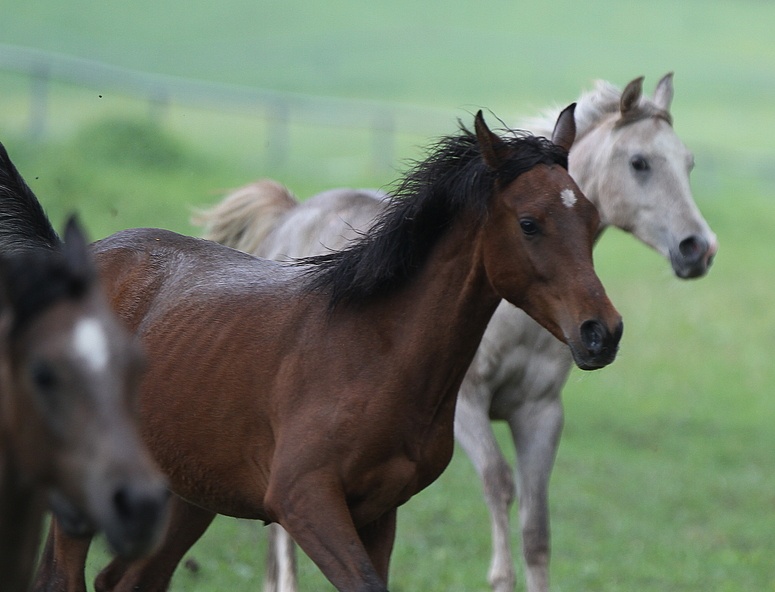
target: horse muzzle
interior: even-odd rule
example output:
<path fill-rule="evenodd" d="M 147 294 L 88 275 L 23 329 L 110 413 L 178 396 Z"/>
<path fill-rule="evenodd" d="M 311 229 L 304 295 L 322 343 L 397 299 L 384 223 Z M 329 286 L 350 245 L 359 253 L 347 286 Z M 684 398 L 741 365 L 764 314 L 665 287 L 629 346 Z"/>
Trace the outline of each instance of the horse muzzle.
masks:
<path fill-rule="evenodd" d="M 161 483 L 148 485 L 128 483 L 117 488 L 112 497 L 110 510 L 108 516 L 104 518 L 101 525 L 109 545 L 116 554 L 126 559 L 132 559 L 147 553 L 153 548 L 159 539 L 166 525 L 169 491 Z"/>
<path fill-rule="evenodd" d="M 169 491 L 163 481 L 139 484 L 127 483 L 116 487 L 105 500 L 87 511 L 80 508 L 59 491 L 53 491 L 49 497 L 49 506 L 65 533 L 72 538 L 86 538 L 94 536 L 99 531 L 103 532 L 112 551 L 121 557 L 127 559 L 133 559 L 150 552 L 160 538 L 166 526 Z"/>
<path fill-rule="evenodd" d="M 67 535 L 73 538 L 86 538 L 91 537 L 96 533 L 96 529 L 91 519 L 85 513 L 81 511 L 63 494 L 55 489 L 49 496 L 49 506 L 52 512 Z"/>
<path fill-rule="evenodd" d="M 579 326 L 579 340 L 568 340 L 569 346 L 575 362 L 581 370 L 594 370 L 604 367 L 613 362 L 616 357 L 623 332 L 623 323 L 621 319 L 611 328 L 602 322 L 594 319 L 585 321 Z"/>

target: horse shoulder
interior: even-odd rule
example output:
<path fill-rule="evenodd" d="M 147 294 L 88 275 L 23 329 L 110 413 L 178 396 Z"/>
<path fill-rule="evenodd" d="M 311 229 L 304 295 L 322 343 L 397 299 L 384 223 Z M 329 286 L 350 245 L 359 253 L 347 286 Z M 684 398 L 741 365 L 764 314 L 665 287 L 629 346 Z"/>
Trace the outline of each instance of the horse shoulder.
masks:
<path fill-rule="evenodd" d="M 128 325 L 132 331 L 136 330 L 139 322 L 148 312 L 155 296 L 163 284 L 163 277 L 154 263 L 151 251 L 140 249 L 131 240 L 132 235 L 128 233 L 118 233 L 95 243 L 93 250 L 98 271 L 111 306 Z"/>

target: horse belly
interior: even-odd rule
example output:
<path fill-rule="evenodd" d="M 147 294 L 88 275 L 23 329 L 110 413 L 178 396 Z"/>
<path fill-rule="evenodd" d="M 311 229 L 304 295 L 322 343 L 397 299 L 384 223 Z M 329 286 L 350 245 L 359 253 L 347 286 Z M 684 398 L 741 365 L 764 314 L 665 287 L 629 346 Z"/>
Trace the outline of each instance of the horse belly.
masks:
<path fill-rule="evenodd" d="M 256 351 L 241 348 L 236 341 L 222 338 L 204 326 L 190 330 L 182 328 L 180 322 L 167 325 L 165 338 L 157 342 L 149 337 L 144 339 L 151 362 L 141 387 L 140 400 L 141 427 L 144 439 L 167 476 L 175 493 L 197 505 L 218 513 L 245 518 L 265 518 L 263 501 L 268 483 L 268 468 L 275 444 L 266 392 L 272 383 L 274 364 L 259 365 Z M 156 333 L 154 326 L 149 326 L 147 334 Z"/>

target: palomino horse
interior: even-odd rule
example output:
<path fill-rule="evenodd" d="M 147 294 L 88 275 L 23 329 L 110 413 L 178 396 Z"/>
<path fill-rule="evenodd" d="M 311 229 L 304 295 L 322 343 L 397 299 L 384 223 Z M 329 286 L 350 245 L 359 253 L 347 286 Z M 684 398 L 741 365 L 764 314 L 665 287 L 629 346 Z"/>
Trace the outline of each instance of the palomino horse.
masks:
<path fill-rule="evenodd" d="M 97 577 L 97 590 L 165 590 L 178 561 L 218 513 L 281 523 L 339 591 L 386 591 L 398 507 L 437 478 L 452 457 L 456 393 L 488 322 L 502 297 L 521 307 L 567 345 L 580 368 L 595 369 L 614 361 L 622 329 L 621 319 L 608 300 L 592 266 L 591 252 L 600 217 L 566 172 L 567 152 L 576 133 L 571 108 L 560 115 L 552 141 L 527 135 L 501 138 L 491 132 L 478 113 L 474 133 L 465 130 L 446 138 L 405 178 L 374 230 L 347 249 L 289 265 L 254 257 L 212 242 L 149 229 L 123 231 L 96 244 L 95 252 L 115 308 L 141 335 L 151 362 L 139 397 L 143 434 L 176 493 L 168 536 L 156 554 L 136 562 L 115 561 Z M 77 573 L 83 566 L 89 543 L 64 536 L 54 526 L 40 583 Z"/>
<path fill-rule="evenodd" d="M 509 510 L 518 490 L 528 592 L 548 591 L 549 525 L 547 497 L 548 483 L 564 419 L 560 394 L 571 367 L 571 359 L 564 347 L 523 312 L 505 303 L 499 306 L 460 389 L 454 435 L 470 457 L 484 485 L 485 498 L 492 518 L 493 552 L 489 578 L 494 591 L 513 591 L 516 582 L 509 537 Z M 580 98 L 576 109 L 577 139 L 569 158 L 570 172 L 601 214 L 600 232 L 610 225 L 626 229 L 669 259 L 677 276 L 687 278 L 704 275 L 717 249 L 716 239 L 694 204 L 688 182 L 693 158 L 673 131 L 669 109 L 673 93 L 671 73 L 659 81 L 653 99 L 642 96 L 642 77 L 630 82 L 623 92 L 604 82 Z M 372 191 L 334 190 L 319 195 L 300 205 L 282 186 L 266 180 L 239 189 L 199 219 L 207 226 L 207 238 L 263 257 L 279 259 L 302 256 L 341 247 L 369 227 L 386 206 L 383 195 Z M 278 563 L 269 556 L 266 590 L 296 590 L 294 571 L 278 569 L 278 565 L 292 566 L 292 544 L 276 526 L 271 532 L 271 551 L 289 559 Z M 489 420 L 507 420 L 518 455 L 516 491 L 511 468 L 500 451 Z M 547 134 L 552 116 L 532 121 L 533 132 Z"/>
<path fill-rule="evenodd" d="M 138 437 L 132 406 L 143 367 L 142 350 L 111 311 L 100 286 L 85 238 L 72 218 L 66 226 L 64 242 L 59 239 L 37 201 L 0 145 L 0 382 L 0 585 L 3 591 L 28 591 L 47 501 L 51 503 L 70 532 L 77 534 L 103 530 L 113 550 L 131 558 L 148 550 L 161 533 L 167 496 L 166 482 Z"/>

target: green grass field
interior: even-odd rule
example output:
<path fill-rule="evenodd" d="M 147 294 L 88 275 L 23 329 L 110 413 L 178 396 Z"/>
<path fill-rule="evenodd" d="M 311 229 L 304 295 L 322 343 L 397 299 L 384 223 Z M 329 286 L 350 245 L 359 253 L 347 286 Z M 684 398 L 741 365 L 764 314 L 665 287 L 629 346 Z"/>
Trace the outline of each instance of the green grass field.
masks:
<path fill-rule="evenodd" d="M 80 0 L 39 5 L 13 0 L 0 23 L 0 40 L 100 60 L 127 68 L 300 93 L 408 103 L 447 110 L 463 118 L 483 106 L 509 121 L 548 105 L 569 103 L 597 77 L 623 84 L 644 73 L 649 92 L 661 73 L 676 71 L 675 129 L 699 157 L 693 179 L 696 200 L 719 237 L 720 251 L 709 277 L 684 283 L 672 277 L 668 263 L 623 233 L 609 230 L 596 251 L 596 265 L 627 326 L 619 359 L 610 368 L 594 373 L 574 372 L 565 391 L 566 427 L 552 481 L 552 592 L 702 592 L 775 591 L 775 372 L 772 362 L 775 345 L 775 219 L 774 130 L 775 52 L 775 4 L 749 0 L 706 2 L 596 2 L 515 3 L 500 0 L 478 5 L 457 0 L 439 6 L 405 0 L 389 3 L 247 2 L 243 0 L 200 6 L 142 1 L 117 7 Z M 95 240 L 125 226 L 160 226 L 196 234 L 188 221 L 192 207 L 214 203 L 225 190 L 264 175 L 280 178 L 302 197 L 336 185 L 381 186 L 399 174 L 373 170 L 368 132 L 291 122 L 290 159 L 281 168 L 268 167 L 267 126 L 261 116 L 173 104 L 157 124 L 149 120 L 145 101 L 60 83 L 50 86 L 47 140 L 37 143 L 27 140 L 28 82 L 14 73 L 0 73 L 0 138 L 58 226 L 68 211 L 79 210 Z M 468 458 L 458 453 L 442 478 L 401 509 L 390 590 L 485 591 L 490 548 L 488 517 Z M 172 587 L 175 592 L 253 591 L 260 588 L 265 540 L 261 524 L 220 518 L 188 555 L 196 569 L 180 568 Z M 395 169 L 430 141 L 431 137 L 402 129 L 396 138 Z M 332 589 L 307 559 L 302 561 L 302 586 L 307 591 Z M 99 542 L 89 567 L 91 573 L 107 560 Z M 505 448 L 509 448 L 506 429 L 497 426 Z"/>

